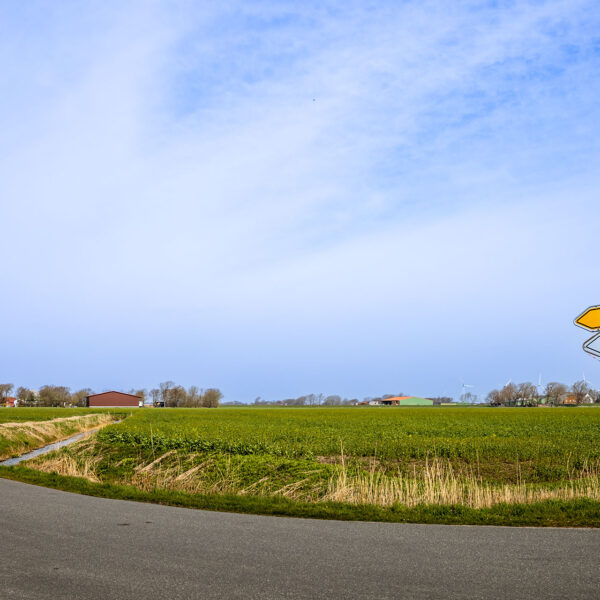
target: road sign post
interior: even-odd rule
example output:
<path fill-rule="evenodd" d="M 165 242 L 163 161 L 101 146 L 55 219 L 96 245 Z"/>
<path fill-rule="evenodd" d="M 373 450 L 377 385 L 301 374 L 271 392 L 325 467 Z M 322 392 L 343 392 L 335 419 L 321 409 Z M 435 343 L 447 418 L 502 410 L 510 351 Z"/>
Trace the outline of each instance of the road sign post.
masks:
<path fill-rule="evenodd" d="M 590 331 L 600 332 L 600 306 L 590 306 L 577 317 L 575 318 L 574 322 L 577 326 Z M 596 333 L 593 337 L 587 340 L 582 346 L 584 351 L 600 359 L 600 333 Z"/>

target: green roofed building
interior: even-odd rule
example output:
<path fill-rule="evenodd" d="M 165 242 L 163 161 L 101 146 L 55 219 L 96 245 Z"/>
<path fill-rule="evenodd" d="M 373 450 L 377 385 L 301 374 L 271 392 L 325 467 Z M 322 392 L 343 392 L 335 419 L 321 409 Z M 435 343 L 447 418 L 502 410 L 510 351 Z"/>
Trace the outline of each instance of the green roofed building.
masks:
<path fill-rule="evenodd" d="M 405 396 L 407 397 L 395 397 L 383 399 L 379 403 L 383 405 L 400 406 L 433 406 L 433 400 L 419 397 Z"/>

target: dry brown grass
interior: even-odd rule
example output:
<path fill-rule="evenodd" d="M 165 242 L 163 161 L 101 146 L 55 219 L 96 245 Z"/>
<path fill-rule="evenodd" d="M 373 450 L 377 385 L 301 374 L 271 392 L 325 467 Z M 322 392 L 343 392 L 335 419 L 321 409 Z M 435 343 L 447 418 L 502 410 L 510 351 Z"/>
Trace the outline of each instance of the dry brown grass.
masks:
<path fill-rule="evenodd" d="M 570 480 L 554 487 L 535 486 L 524 482 L 513 484 L 494 485 L 487 483 L 473 473 L 460 477 L 455 474 L 450 463 L 435 459 L 427 462 L 424 469 L 409 476 L 400 473 L 395 476 L 386 475 L 379 468 L 375 467 L 366 472 L 360 472 L 350 475 L 342 458 L 342 466 L 330 480 L 327 493 L 323 499 L 354 504 L 371 504 L 381 506 L 400 504 L 412 507 L 425 504 L 440 505 L 463 505 L 473 508 L 486 508 L 501 503 L 532 503 L 551 499 L 562 500 L 585 498 L 600 500 L 600 472 L 598 467 L 585 467 L 578 477 L 572 476 Z"/>
<path fill-rule="evenodd" d="M 243 493 L 238 469 L 229 458 L 223 467 L 217 467 L 215 472 L 215 461 L 209 458 L 196 465 L 188 456 L 182 459 L 181 455 L 171 451 L 162 455 L 148 464 L 138 466 L 135 473 L 129 482 L 142 490 L 162 489 L 182 491 L 190 493 L 216 493 L 220 494 Z M 211 476 L 207 478 L 206 473 L 212 470 Z"/>
<path fill-rule="evenodd" d="M 0 459 L 6 458 L 39 448 L 51 443 L 61 440 L 78 433 L 87 431 L 114 421 L 115 417 L 109 414 L 88 414 L 90 415 L 67 417 L 44 421 L 11 422 L 0 424 L 0 437 L 10 442 L 8 450 L 0 454 Z"/>
<path fill-rule="evenodd" d="M 40 471 L 68 476 L 78 477 L 82 477 L 94 482 L 100 481 L 96 473 L 95 469 L 97 461 L 89 457 L 83 460 L 74 457 L 69 455 L 65 455 L 59 457 L 55 456 L 47 459 L 39 463 L 28 465 Z"/>
<path fill-rule="evenodd" d="M 240 464 L 229 457 L 224 461 L 217 462 L 214 458 L 195 454 L 184 455 L 171 450 L 149 460 L 140 457 L 129 464 L 131 470 L 129 474 L 110 480 L 115 483 L 135 486 L 144 491 L 159 489 L 199 494 L 277 495 L 293 499 L 314 499 L 326 491 L 323 482 L 318 489 L 305 485 L 313 471 L 307 471 L 302 479 L 283 485 L 275 483 L 273 476 L 268 474 L 250 483 L 242 477 Z M 98 463 L 102 461 L 103 446 L 92 438 L 56 452 L 39 457 L 27 463 L 28 467 L 34 468 L 42 471 L 87 478 L 91 481 L 98 481 L 97 469 Z M 118 461 L 115 466 L 121 465 L 123 461 Z M 130 456 L 127 461 L 133 460 Z"/>
<path fill-rule="evenodd" d="M 95 482 L 101 481 L 96 473 L 96 466 L 102 460 L 102 456 L 94 453 L 95 443 L 94 439 L 87 439 L 77 443 L 72 447 L 67 448 L 37 457 L 27 462 L 27 466 L 45 472 L 58 474 L 67 476 L 82 477 Z M 71 448 L 75 449 L 74 453 Z"/>
<path fill-rule="evenodd" d="M 127 457 L 129 472 L 108 480 L 114 483 L 132 485 L 149 492 L 159 489 L 197 494 L 229 494 L 263 496 L 279 496 L 307 502 L 335 501 L 352 504 L 368 504 L 387 507 L 397 504 L 413 507 L 420 505 L 461 505 L 473 508 L 488 508 L 500 503 L 531 503 L 549 500 L 565 500 L 587 498 L 600 501 L 600 464 L 587 465 L 577 471 L 572 470 L 569 479 L 552 485 L 536 485 L 520 480 L 516 483 L 490 483 L 475 470 L 468 473 L 455 471 L 450 462 L 437 458 L 429 460 L 409 474 L 400 471 L 390 474 L 389 469 L 373 459 L 370 464 L 352 464 L 349 469 L 343 454 L 334 463 L 334 472 L 329 480 L 323 479 L 310 483 L 311 476 L 318 471 L 305 470 L 292 482 L 278 481 L 275 473 L 265 472 L 252 481 L 242 475 L 242 462 L 228 457 L 224 460 L 200 454 L 185 454 L 171 450 L 151 458 Z M 97 466 L 102 460 L 103 445 L 92 438 L 56 453 L 37 458 L 27 465 L 43 471 L 86 478 L 98 482 Z M 115 466 L 125 462 L 121 459 Z"/>

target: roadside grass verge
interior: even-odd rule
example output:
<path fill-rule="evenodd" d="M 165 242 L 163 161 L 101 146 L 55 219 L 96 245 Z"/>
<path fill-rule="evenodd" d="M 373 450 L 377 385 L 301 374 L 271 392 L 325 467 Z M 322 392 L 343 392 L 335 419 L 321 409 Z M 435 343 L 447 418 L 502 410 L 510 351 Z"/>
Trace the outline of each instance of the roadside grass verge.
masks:
<path fill-rule="evenodd" d="M 503 505 L 518 506 L 549 505 L 553 502 L 591 501 L 600 506 L 600 471 L 597 464 L 573 472 L 569 479 L 547 483 L 491 483 L 473 472 L 467 476 L 455 473 L 450 462 L 435 458 L 409 476 L 399 472 L 392 476 L 374 461 L 366 469 L 364 463 L 341 455 L 326 463 L 311 459 L 295 459 L 266 455 L 232 455 L 220 453 L 189 453 L 173 450 L 162 452 L 105 443 L 97 436 L 27 462 L 27 467 L 49 474 L 86 479 L 92 483 L 131 487 L 153 496 L 168 493 L 211 497 L 218 496 L 263 498 L 263 502 L 278 502 L 282 497 L 296 504 L 322 504 L 340 506 L 369 506 L 396 514 L 400 510 L 412 510 L 419 515 L 427 506 L 426 512 L 447 507 L 475 510 L 493 509 Z"/>
<path fill-rule="evenodd" d="M 411 507 L 400 505 L 385 507 L 359 504 L 355 505 L 330 501 L 319 503 L 302 502 L 284 497 L 219 494 L 198 494 L 162 489 L 147 491 L 132 486 L 93 482 L 83 478 L 43 472 L 25 467 L 0 467 L 0 477 L 65 491 L 106 498 L 158 503 L 165 505 L 220 511 L 264 515 L 354 521 L 471 525 L 577 527 L 600 527 L 600 502 L 587 499 L 563 500 L 550 500 L 529 504 L 498 504 L 489 508 L 475 509 L 459 505 L 422 505 Z"/>
<path fill-rule="evenodd" d="M 233 455 L 216 452 L 191 453 L 173 450 L 156 452 L 148 448 L 134 448 L 123 445 L 107 444 L 97 435 L 66 448 L 36 458 L 27 462 L 28 467 L 47 472 L 122 485 L 132 485 L 142 490 L 164 489 L 195 494 L 230 494 L 260 496 L 280 496 L 301 501 L 317 501 L 321 499 L 336 467 L 310 459 L 289 459 L 284 457 L 267 455 Z"/>
<path fill-rule="evenodd" d="M 88 414 L 55 418 L 51 420 L 37 420 L 0 423 L 0 460 L 20 455 L 24 453 L 44 446 L 51 443 L 114 421 L 116 417 L 110 413 L 103 413 L 99 414 Z"/>
<path fill-rule="evenodd" d="M 309 502 L 336 501 L 353 504 L 371 504 L 385 507 L 400 504 L 415 506 L 422 504 L 462 505 L 474 508 L 485 508 L 501 503 L 533 503 L 545 500 L 566 500 L 585 498 L 600 501 L 600 465 L 596 462 L 571 470 L 567 478 L 543 483 L 522 480 L 517 473 L 517 481 L 490 481 L 474 470 L 457 472 L 450 461 L 434 457 L 409 473 L 399 469 L 395 473 L 374 459 L 370 463 L 341 455 L 326 462 L 313 459 L 294 459 L 269 455 L 234 455 L 216 452 L 189 453 L 181 450 L 156 451 L 146 448 L 134 448 L 119 444 L 107 444 L 99 433 L 94 437 L 58 451 L 41 456 L 28 462 L 28 466 L 43 471 L 119 484 L 133 485 L 143 490 L 164 489 L 195 493 L 213 493 L 287 497 L 293 500 Z"/>
<path fill-rule="evenodd" d="M 548 500 L 570 500 L 584 498 L 600 502 L 600 470 L 597 464 L 585 467 L 564 481 L 556 481 L 549 485 L 522 481 L 500 484 L 487 481 L 473 471 L 465 475 L 456 474 L 451 463 L 436 458 L 426 463 L 424 468 L 410 476 L 400 473 L 391 476 L 374 466 L 370 471 L 360 470 L 353 473 L 346 467 L 345 460 L 330 480 L 325 499 L 353 504 L 372 504 L 385 507 L 401 504 L 411 508 L 420 505 L 460 505 L 475 509 L 488 508 L 501 504 L 532 504 Z"/>

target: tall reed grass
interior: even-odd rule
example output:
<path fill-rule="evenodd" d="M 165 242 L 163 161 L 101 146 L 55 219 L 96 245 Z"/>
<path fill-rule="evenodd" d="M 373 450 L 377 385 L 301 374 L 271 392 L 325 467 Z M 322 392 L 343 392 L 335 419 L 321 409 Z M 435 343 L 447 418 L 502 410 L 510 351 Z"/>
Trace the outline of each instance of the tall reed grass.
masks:
<path fill-rule="evenodd" d="M 322 499 L 353 504 L 369 504 L 387 507 L 397 504 L 413 507 L 419 505 L 462 505 L 472 508 L 486 508 L 502 503 L 533 503 L 546 500 L 567 500 L 581 498 L 600 500 L 600 470 L 598 465 L 586 465 L 576 473 L 572 471 L 568 480 L 551 486 L 543 486 L 520 481 L 515 484 L 493 484 L 486 482 L 474 472 L 457 476 L 450 462 L 437 458 L 427 460 L 424 467 L 410 475 L 399 473 L 391 476 L 385 473 L 374 463 L 368 471 L 359 471 L 351 474 L 343 457 L 340 467 L 330 479 L 327 492 Z"/>
<path fill-rule="evenodd" d="M 0 424 L 0 459 L 21 454 L 28 451 L 42 447 L 48 444 L 65 438 L 78 433 L 88 431 L 102 425 L 115 421 L 115 416 L 107 413 L 74 416 L 41 421 L 6 422 Z"/>

